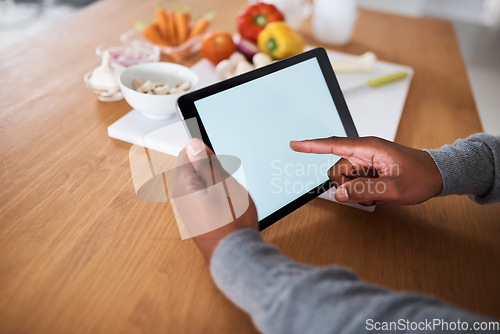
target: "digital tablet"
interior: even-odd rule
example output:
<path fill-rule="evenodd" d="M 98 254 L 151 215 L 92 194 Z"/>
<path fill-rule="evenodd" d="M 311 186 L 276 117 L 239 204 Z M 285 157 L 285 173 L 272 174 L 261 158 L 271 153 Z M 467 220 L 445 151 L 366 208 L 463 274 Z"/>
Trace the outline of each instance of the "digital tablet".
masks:
<path fill-rule="evenodd" d="M 291 151 L 289 141 L 337 136 L 342 137 L 358 137 L 357 132 L 326 52 L 323 48 L 317 48 L 184 95 L 178 101 L 180 116 L 183 120 L 196 118 L 197 129 L 187 125 L 190 136 L 199 138 L 217 154 L 239 157 L 245 176 L 233 175 L 236 180 L 244 185 L 254 200 L 257 209 L 260 229 L 264 229 L 332 187 L 327 174 L 328 169 L 341 158 L 328 154 L 308 154 Z"/>

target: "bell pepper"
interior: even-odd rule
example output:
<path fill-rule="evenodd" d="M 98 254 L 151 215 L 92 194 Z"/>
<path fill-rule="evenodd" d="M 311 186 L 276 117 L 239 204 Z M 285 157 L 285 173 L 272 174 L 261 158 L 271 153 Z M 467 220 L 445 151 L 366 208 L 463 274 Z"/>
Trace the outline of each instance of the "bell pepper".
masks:
<path fill-rule="evenodd" d="M 274 22 L 267 25 L 263 31 L 258 35 L 258 46 L 261 51 L 268 54 L 275 59 L 283 59 L 303 52 L 305 44 L 300 34 L 283 22 Z"/>
<path fill-rule="evenodd" d="M 284 21 L 284 16 L 274 5 L 260 2 L 256 3 L 257 4 L 250 5 L 242 12 L 237 17 L 238 30 L 242 38 L 256 42 L 259 34 L 269 22 Z"/>

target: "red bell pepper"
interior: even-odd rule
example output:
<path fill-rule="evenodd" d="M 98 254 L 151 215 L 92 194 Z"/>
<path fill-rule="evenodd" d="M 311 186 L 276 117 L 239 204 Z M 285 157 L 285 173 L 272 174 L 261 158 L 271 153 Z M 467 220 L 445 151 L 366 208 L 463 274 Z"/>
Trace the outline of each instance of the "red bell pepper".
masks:
<path fill-rule="evenodd" d="M 260 2 L 249 6 L 242 12 L 238 15 L 237 22 L 239 32 L 242 38 L 256 42 L 259 34 L 269 22 L 283 21 L 285 20 L 284 16 L 274 5 Z"/>

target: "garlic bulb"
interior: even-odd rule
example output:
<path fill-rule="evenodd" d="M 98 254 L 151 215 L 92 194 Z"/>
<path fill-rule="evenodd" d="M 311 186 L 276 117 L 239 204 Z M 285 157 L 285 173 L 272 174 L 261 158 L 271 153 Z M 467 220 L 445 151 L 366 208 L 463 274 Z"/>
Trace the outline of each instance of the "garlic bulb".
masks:
<path fill-rule="evenodd" d="M 110 94 L 116 93 L 120 90 L 118 82 L 118 75 L 122 72 L 124 68 L 120 66 L 113 66 L 111 63 L 111 56 L 110 52 L 106 50 L 103 55 L 101 65 L 93 70 L 91 75 L 89 79 L 89 85 L 93 88 L 99 90 L 106 91 Z"/>

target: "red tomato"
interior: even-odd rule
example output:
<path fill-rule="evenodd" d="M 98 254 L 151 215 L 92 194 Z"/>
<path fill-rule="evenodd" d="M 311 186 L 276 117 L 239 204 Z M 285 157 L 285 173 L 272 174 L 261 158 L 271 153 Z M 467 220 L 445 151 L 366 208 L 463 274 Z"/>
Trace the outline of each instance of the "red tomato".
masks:
<path fill-rule="evenodd" d="M 201 52 L 203 57 L 207 59 L 215 65 L 221 61 L 230 57 L 236 50 L 236 46 L 231 35 L 229 33 L 221 31 L 215 31 L 206 35 L 203 39 L 201 43 Z"/>

